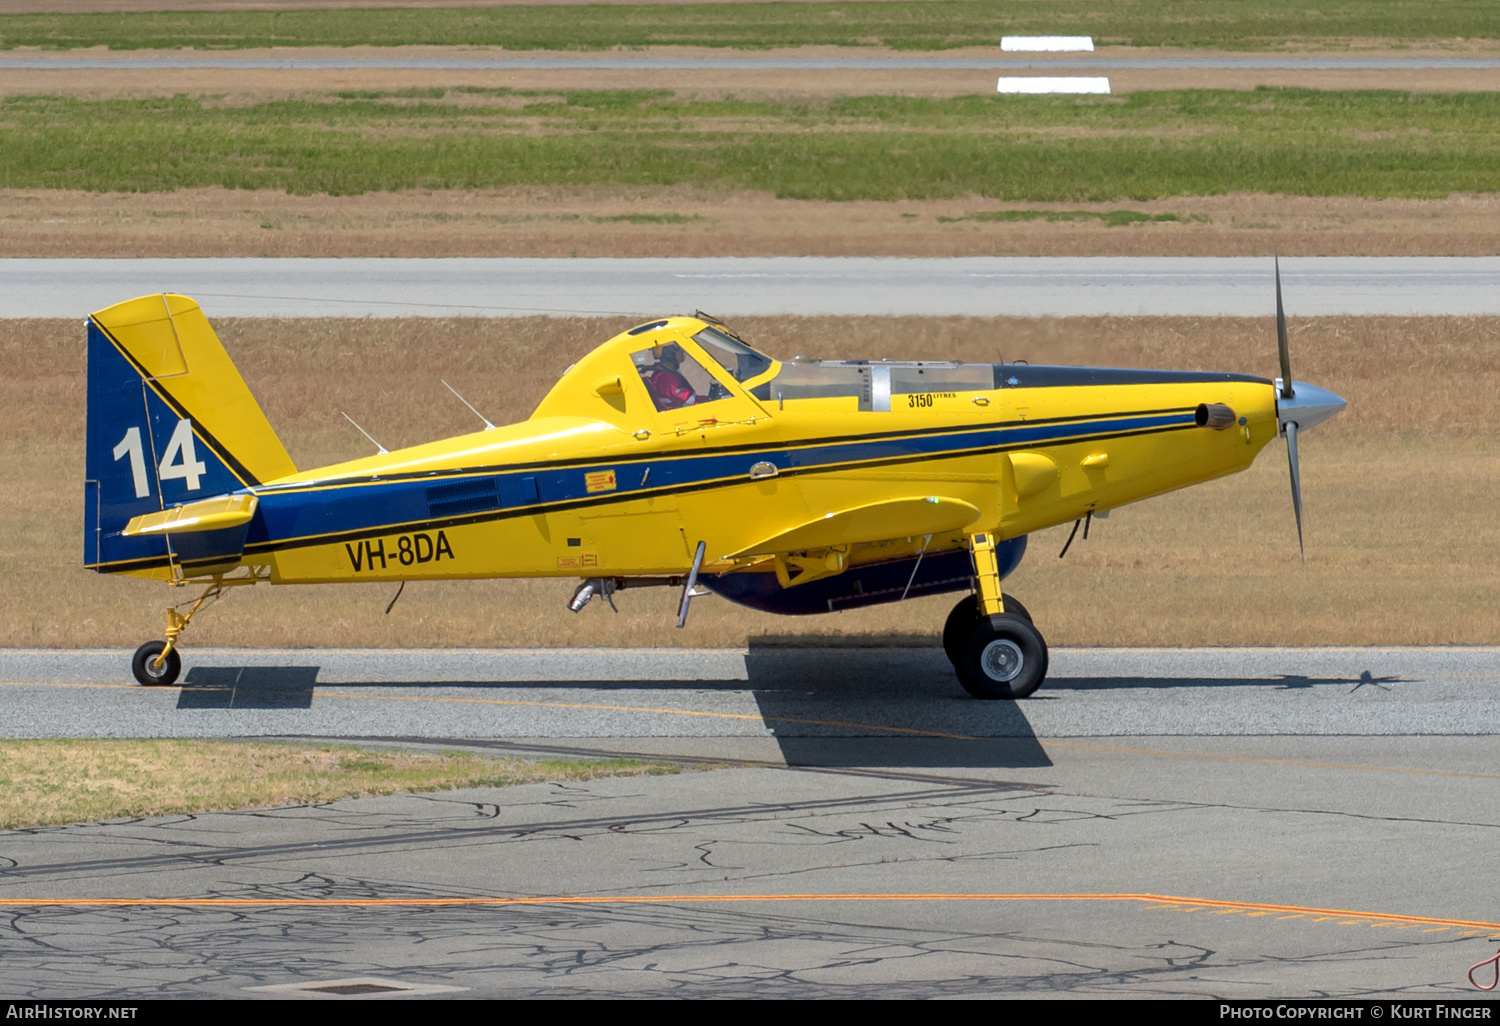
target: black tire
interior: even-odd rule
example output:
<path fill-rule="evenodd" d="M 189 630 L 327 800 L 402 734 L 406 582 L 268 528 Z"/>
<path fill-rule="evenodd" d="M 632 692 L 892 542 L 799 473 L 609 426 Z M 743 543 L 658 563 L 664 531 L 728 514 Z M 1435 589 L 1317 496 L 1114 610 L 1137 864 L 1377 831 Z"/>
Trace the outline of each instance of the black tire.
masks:
<path fill-rule="evenodd" d="M 971 594 L 966 596 L 955 605 L 946 619 L 942 634 L 942 645 L 951 663 L 956 666 L 959 660 L 959 652 L 958 647 L 967 635 L 978 615 L 977 597 Z"/>
<path fill-rule="evenodd" d="M 961 644 L 955 668 L 961 684 L 972 697 L 985 700 L 1010 700 L 1024 698 L 1034 693 L 1045 680 L 1048 666 L 1048 649 L 1041 634 L 1030 621 L 1013 613 L 977 619 Z"/>
<path fill-rule="evenodd" d="M 971 594 L 957 602 L 946 620 L 942 635 L 942 644 L 951 662 L 956 666 L 961 658 L 960 647 L 979 615 L 978 597 Z M 1032 617 L 1028 610 L 1015 598 L 1007 594 L 1003 598 L 1006 614 L 1017 615 L 1031 623 Z"/>
<path fill-rule="evenodd" d="M 176 682 L 181 670 L 181 658 L 179 652 L 174 648 L 166 658 L 160 670 L 153 672 L 152 664 L 166 647 L 165 641 L 150 641 L 137 648 L 132 661 L 132 671 L 135 678 L 140 684 L 148 686 L 170 686 Z"/>

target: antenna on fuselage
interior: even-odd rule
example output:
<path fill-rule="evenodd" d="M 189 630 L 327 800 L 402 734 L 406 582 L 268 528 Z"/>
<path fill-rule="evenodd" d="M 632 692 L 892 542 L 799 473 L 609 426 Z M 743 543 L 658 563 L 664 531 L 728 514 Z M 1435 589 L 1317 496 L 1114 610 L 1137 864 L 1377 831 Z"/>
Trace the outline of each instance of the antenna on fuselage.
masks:
<path fill-rule="evenodd" d="M 377 447 L 379 454 L 387 454 L 389 451 L 377 441 L 346 413 L 341 410 L 341 414 L 363 435 L 373 444 Z"/>
<path fill-rule="evenodd" d="M 485 426 L 485 430 L 493 430 L 496 426 L 491 422 L 482 414 L 448 383 L 444 380 L 440 379 L 441 383 L 451 392 L 472 412 L 484 422 Z"/>

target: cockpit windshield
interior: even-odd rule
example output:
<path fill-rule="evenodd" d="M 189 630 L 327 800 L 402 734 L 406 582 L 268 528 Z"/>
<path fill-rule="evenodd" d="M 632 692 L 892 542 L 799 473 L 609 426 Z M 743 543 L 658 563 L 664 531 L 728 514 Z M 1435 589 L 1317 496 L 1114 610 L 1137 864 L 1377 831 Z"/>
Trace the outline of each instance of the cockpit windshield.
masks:
<path fill-rule="evenodd" d="M 772 360 L 720 329 L 708 327 L 693 336 L 694 340 L 738 381 L 743 382 L 758 376 L 770 368 Z"/>

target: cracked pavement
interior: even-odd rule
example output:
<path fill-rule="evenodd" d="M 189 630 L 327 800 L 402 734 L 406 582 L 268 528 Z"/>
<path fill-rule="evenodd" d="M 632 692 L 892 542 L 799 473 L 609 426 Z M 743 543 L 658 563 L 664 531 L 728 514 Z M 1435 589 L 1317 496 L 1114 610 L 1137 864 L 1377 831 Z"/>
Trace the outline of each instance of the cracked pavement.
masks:
<path fill-rule="evenodd" d="M 527 707 L 468 708 L 470 732 L 441 735 L 383 721 L 385 702 L 347 703 L 373 712 L 338 734 L 373 745 L 464 747 L 503 755 L 668 757 L 686 765 L 684 774 L 361 799 L 314 806 L 0 832 L 0 994 L 12 998 L 261 996 L 247 988 L 358 977 L 462 988 L 432 996 L 1478 996 L 1463 974 L 1500 942 L 1500 905 L 1490 872 L 1500 832 L 1493 689 L 1500 658 L 1494 650 L 1332 651 L 1222 654 L 1218 672 L 1200 655 L 1078 654 L 1051 702 L 1007 705 L 1009 720 L 977 702 L 964 736 L 933 736 L 964 710 L 924 713 L 892 686 L 857 680 L 871 657 L 790 656 L 746 676 L 706 675 L 691 666 L 652 689 L 637 675 L 643 706 L 769 710 L 755 720 L 691 718 L 695 730 L 722 726 L 719 736 L 659 731 L 659 718 L 579 709 L 574 731 L 536 731 Z M 186 691 L 58 690 L 92 696 L 96 723 L 166 699 L 184 723 L 240 724 L 241 736 L 266 736 L 264 714 L 316 713 L 326 677 L 320 671 L 305 708 L 181 704 Z M 491 696 L 498 687 L 546 692 L 548 702 L 624 707 L 617 681 L 566 680 L 555 665 L 501 677 L 439 662 L 432 686 Z M 4 726 L 24 722 L 46 678 L 32 672 L 33 687 L 7 687 Z M 1393 733 L 1402 716 L 1413 724 L 1465 721 L 1468 731 Z M 269 904 L 169 906 L 152 899 L 246 899 Z M 283 665 L 333 667 L 339 657 L 302 651 Z M 1185 728 L 1168 737 L 1138 730 L 1153 714 Z M 578 904 L 472 901 L 564 896 Z M 124 898 L 145 903 L 104 907 L 76 902 Z M 366 683 L 370 689 L 418 689 L 421 684 Z M 4 679 L 17 682 L 19 662 L 9 654 Z M 333 677 L 330 691 L 359 686 Z"/>

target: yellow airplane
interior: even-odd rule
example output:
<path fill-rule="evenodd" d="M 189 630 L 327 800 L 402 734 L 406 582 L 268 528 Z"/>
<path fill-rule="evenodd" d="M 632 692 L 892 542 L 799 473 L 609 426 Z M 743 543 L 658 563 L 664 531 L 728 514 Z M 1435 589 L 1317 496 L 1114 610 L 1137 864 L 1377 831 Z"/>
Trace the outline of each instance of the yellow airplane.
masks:
<path fill-rule="evenodd" d="M 1291 380 L 1278 271 L 1277 300 L 1282 377 L 1275 382 L 1238 374 L 946 362 L 774 360 L 707 315 L 655 319 L 612 338 L 571 366 L 527 421 L 390 452 L 311 470 L 297 470 L 197 304 L 183 295 L 151 295 L 109 307 L 89 317 L 85 566 L 205 589 L 185 614 L 169 607 L 164 638 L 140 646 L 132 670 L 142 685 L 171 685 L 181 672 L 180 635 L 205 602 L 235 585 L 539 577 L 581 578 L 569 608 L 644 585 L 680 588 L 679 628 L 694 597 L 712 592 L 748 607 L 784 614 L 822 613 L 946 592 L 965 593 L 943 627 L 943 643 L 964 688 L 978 699 L 1025 698 L 1046 678 L 1048 650 L 1028 611 L 1000 585 L 1024 556 L 1028 532 L 1090 518 L 1117 506 L 1243 470 L 1274 436 L 1287 437 L 1300 542 L 1297 436 L 1345 406 L 1334 394 Z"/>

